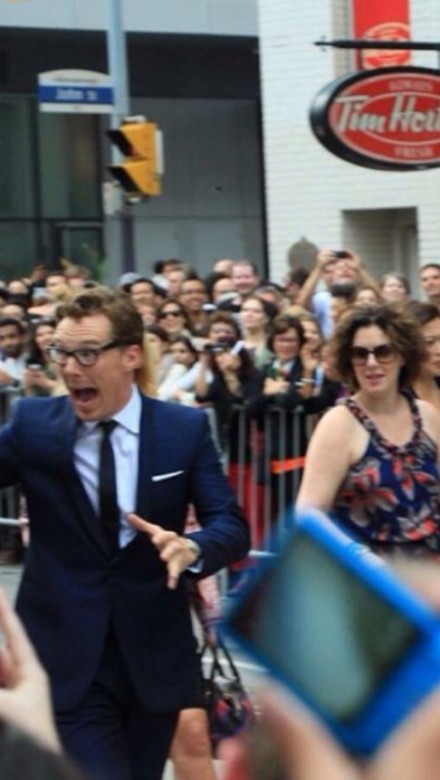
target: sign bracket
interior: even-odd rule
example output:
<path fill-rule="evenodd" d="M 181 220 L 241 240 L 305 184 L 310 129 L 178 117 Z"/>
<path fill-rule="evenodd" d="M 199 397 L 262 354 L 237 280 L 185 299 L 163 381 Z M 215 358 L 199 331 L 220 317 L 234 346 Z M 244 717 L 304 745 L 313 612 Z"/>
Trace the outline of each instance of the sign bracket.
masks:
<path fill-rule="evenodd" d="M 349 39 L 340 39 L 328 40 L 324 39 L 313 42 L 313 45 L 325 48 L 330 47 L 345 49 L 370 49 L 399 50 L 429 50 L 440 51 L 440 42 L 423 42 L 400 40 L 393 40 Z"/>

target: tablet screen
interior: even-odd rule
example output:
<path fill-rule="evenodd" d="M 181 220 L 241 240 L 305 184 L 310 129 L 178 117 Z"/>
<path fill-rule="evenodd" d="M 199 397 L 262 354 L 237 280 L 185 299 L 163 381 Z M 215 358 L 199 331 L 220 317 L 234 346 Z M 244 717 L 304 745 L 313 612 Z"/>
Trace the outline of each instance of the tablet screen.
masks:
<path fill-rule="evenodd" d="M 260 581 L 231 617 L 230 622 L 235 631 L 256 648 L 260 657 L 298 693 L 341 722 L 350 723 L 361 713 L 384 679 L 419 636 L 418 629 L 399 611 L 304 533 L 297 533 L 268 576 Z"/>

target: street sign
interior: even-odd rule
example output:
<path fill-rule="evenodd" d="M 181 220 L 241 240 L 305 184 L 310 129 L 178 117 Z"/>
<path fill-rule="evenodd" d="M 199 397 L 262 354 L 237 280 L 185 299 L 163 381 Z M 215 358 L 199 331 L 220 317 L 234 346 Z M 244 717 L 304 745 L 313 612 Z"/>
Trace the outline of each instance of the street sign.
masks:
<path fill-rule="evenodd" d="M 109 75 L 97 72 L 77 69 L 67 69 L 44 72 L 38 75 L 38 97 L 41 111 L 59 113 L 94 113 L 98 114 L 113 113 L 113 88 Z"/>

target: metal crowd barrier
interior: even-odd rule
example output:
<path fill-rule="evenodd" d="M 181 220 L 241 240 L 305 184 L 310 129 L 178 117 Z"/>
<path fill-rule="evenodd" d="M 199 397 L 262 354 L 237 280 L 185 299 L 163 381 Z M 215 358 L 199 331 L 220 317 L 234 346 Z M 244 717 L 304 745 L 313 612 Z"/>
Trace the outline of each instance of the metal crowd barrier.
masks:
<path fill-rule="evenodd" d="M 19 490 L 15 487 L 0 490 L 0 553 L 9 551 L 18 550 L 21 546 L 20 523 L 18 519 L 19 511 Z M 14 388 L 6 387 L 0 387 L 0 427 L 9 421 L 12 411 L 14 403 L 22 396 L 22 392 Z"/>
<path fill-rule="evenodd" d="M 259 557 L 273 551 L 291 525 L 295 500 L 301 479 L 307 445 L 317 417 L 304 414 L 302 406 L 290 411 L 273 406 L 268 408 L 262 420 L 249 419 L 246 407 L 234 406 L 231 418 L 235 429 L 227 441 L 236 443 L 233 451 L 227 445 L 224 455 L 226 472 L 249 521 L 251 533 L 252 557 Z"/>

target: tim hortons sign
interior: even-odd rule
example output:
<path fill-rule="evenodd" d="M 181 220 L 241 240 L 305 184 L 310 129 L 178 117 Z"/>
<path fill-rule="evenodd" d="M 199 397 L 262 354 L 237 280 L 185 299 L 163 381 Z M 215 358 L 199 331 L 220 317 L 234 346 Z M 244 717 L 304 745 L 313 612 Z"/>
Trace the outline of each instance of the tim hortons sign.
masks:
<path fill-rule="evenodd" d="M 390 67 L 369 71 L 358 72 L 337 80 L 323 88 L 315 98 L 310 110 L 310 120 L 313 131 L 320 142 L 332 153 L 352 163 L 374 169 L 405 171 L 426 169 L 440 166 L 440 72 L 424 68 L 412 67 Z"/>

